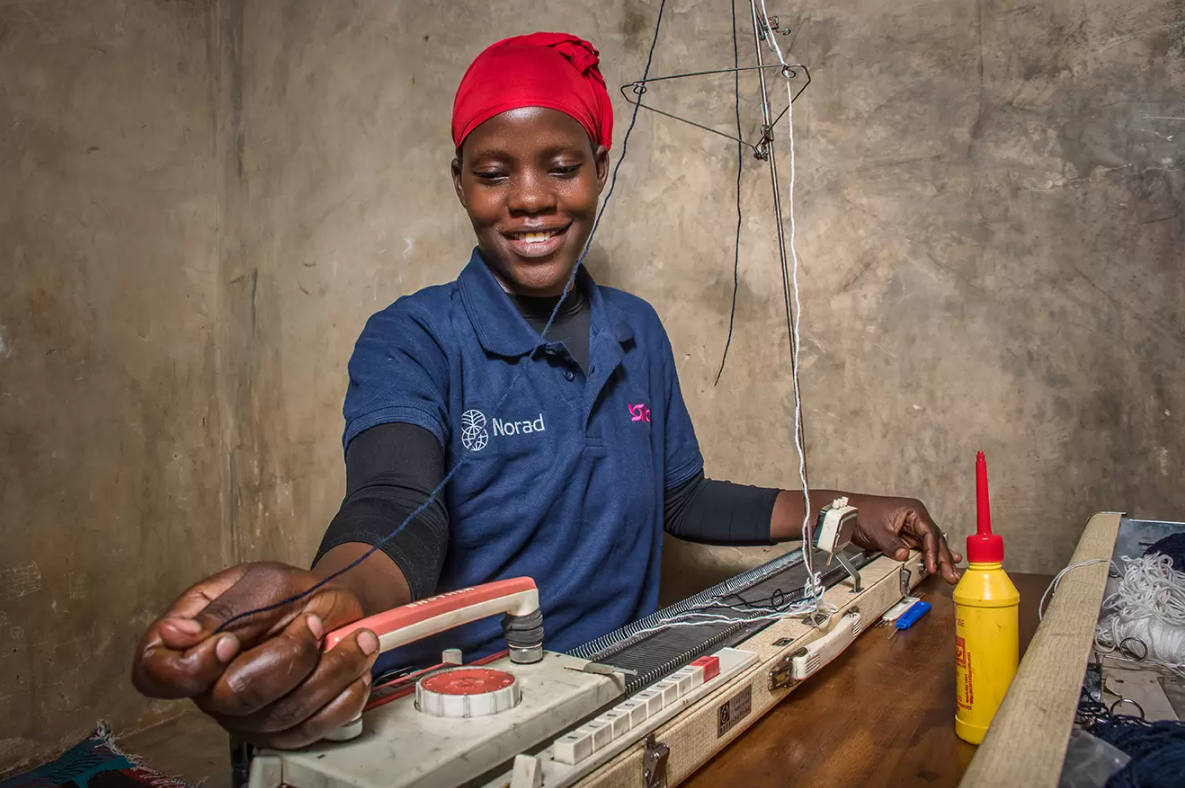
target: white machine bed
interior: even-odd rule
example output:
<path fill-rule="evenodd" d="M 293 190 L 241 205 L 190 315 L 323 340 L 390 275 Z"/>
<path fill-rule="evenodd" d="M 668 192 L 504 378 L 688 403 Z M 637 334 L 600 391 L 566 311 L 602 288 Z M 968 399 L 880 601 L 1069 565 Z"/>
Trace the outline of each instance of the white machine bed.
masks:
<path fill-rule="evenodd" d="M 775 596 L 780 605 L 792 602 L 806 580 L 801 551 L 795 551 L 564 655 L 543 651 L 540 659 L 522 642 L 510 642 L 512 653 L 460 668 L 455 654 L 445 653 L 442 666 L 376 687 L 360 725 L 342 733 L 349 741 L 323 742 L 297 752 L 259 751 L 251 761 L 249 788 L 443 788 L 454 786 L 537 788 L 635 786 L 649 788 L 678 784 L 794 688 L 824 666 L 921 580 L 923 571 L 917 554 L 904 564 L 883 557 L 854 553 L 824 572 L 825 600 L 839 609 L 823 630 L 801 617 L 644 631 L 656 621 L 698 606 L 727 605 L 731 618 L 746 618 L 745 610 Z M 376 629 L 383 650 L 497 611 L 523 621 L 538 597 L 519 580 L 512 593 L 486 592 L 476 614 L 466 614 L 468 590 L 424 601 L 395 621 L 392 633 L 370 619 L 357 623 Z M 817 568 L 824 565 L 829 555 L 817 553 Z"/>

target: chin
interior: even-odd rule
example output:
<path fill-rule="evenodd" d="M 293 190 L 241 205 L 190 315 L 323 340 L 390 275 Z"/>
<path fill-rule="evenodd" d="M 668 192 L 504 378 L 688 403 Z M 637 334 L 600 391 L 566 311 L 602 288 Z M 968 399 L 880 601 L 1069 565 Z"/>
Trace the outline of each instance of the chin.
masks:
<path fill-rule="evenodd" d="M 498 264 L 494 267 L 500 278 L 506 280 L 503 284 L 518 292 L 528 295 L 532 293 L 558 295 L 566 283 L 576 262 L 567 255 L 556 255 L 541 259 L 524 259 L 506 249 L 499 257 Z"/>
<path fill-rule="evenodd" d="M 525 263 L 518 263 L 511 268 L 515 285 L 526 290 L 537 292 L 555 291 L 551 294 L 558 294 L 565 285 L 570 274 L 574 262 L 556 260 Z"/>

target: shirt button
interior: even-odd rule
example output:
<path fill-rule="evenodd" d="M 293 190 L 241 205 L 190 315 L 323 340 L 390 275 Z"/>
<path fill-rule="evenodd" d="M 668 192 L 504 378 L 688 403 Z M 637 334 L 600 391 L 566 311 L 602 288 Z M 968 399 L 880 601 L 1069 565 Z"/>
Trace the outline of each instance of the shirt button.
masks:
<path fill-rule="evenodd" d="M 574 372 L 570 370 L 566 370 L 564 373 L 564 376 L 567 381 L 572 381 L 576 378 Z"/>

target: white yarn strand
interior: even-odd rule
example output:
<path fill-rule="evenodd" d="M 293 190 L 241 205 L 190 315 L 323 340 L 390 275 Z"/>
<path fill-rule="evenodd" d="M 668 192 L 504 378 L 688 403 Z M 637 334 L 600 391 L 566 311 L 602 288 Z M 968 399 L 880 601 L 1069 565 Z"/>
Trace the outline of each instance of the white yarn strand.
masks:
<path fill-rule="evenodd" d="M 1057 588 L 1065 575 L 1074 569 L 1085 566 L 1109 562 L 1109 559 L 1093 559 L 1069 565 L 1059 571 L 1044 593 L 1039 603 L 1038 612 L 1039 620 L 1043 620 L 1043 616 L 1046 600 L 1052 592 L 1056 594 Z"/>
<path fill-rule="evenodd" d="M 690 611 L 656 623 L 631 635 L 631 640 L 653 633 L 673 628 L 719 624 L 742 624 L 779 621 L 787 618 L 820 613 L 824 614 L 824 620 L 814 622 L 820 629 L 826 629 L 837 608 L 829 603 L 821 602 L 813 597 L 800 601 L 778 611 L 750 617 L 737 617 L 720 614 L 700 613 Z"/>
<path fill-rule="evenodd" d="M 771 24 L 765 0 L 761 0 L 762 15 L 767 31 L 766 40 L 776 55 L 782 67 L 781 75 L 787 91 L 788 103 L 786 114 L 788 137 L 789 165 L 788 214 L 789 226 L 789 247 L 792 261 L 791 276 L 794 311 L 793 319 L 792 380 L 794 399 L 794 440 L 799 462 L 799 471 L 805 510 L 802 531 L 804 562 L 808 575 L 806 590 L 812 599 L 819 599 L 824 591 L 821 581 L 821 573 L 815 573 L 813 565 L 813 548 L 810 537 L 812 514 L 809 487 L 806 474 L 805 451 L 800 427 L 803 418 L 799 379 L 801 308 L 798 281 L 799 262 L 795 246 L 796 228 L 794 213 L 794 194 L 796 169 L 793 119 L 793 92 L 788 75 L 785 70 L 788 64 L 776 40 L 776 35 Z"/>

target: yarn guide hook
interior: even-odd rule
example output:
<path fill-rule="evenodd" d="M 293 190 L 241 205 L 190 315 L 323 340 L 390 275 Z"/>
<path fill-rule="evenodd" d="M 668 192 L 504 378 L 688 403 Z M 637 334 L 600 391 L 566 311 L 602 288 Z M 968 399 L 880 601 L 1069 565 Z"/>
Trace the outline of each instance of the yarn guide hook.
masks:
<path fill-rule="evenodd" d="M 770 33 L 777 33 L 786 36 L 790 35 L 792 31 L 790 27 L 782 28 L 780 26 L 779 16 L 777 15 L 761 20 L 758 34 L 761 40 L 765 40 Z"/>
<path fill-rule="evenodd" d="M 643 102 L 642 96 L 648 92 L 652 83 L 698 77 L 775 69 L 787 80 L 798 79 L 800 68 L 806 80 L 793 95 L 793 102 L 798 99 L 811 82 L 810 70 L 803 64 L 790 64 L 772 63 L 759 65 L 690 72 L 638 80 L 622 85 L 620 91 L 627 102 L 638 107 L 708 132 L 744 146 L 751 151 L 757 160 L 768 161 L 768 147 L 773 138 L 772 129 L 785 115 L 789 108 L 785 108 L 769 123 L 760 125 L 761 136 L 756 143 L 750 142 L 712 127 Z"/>

